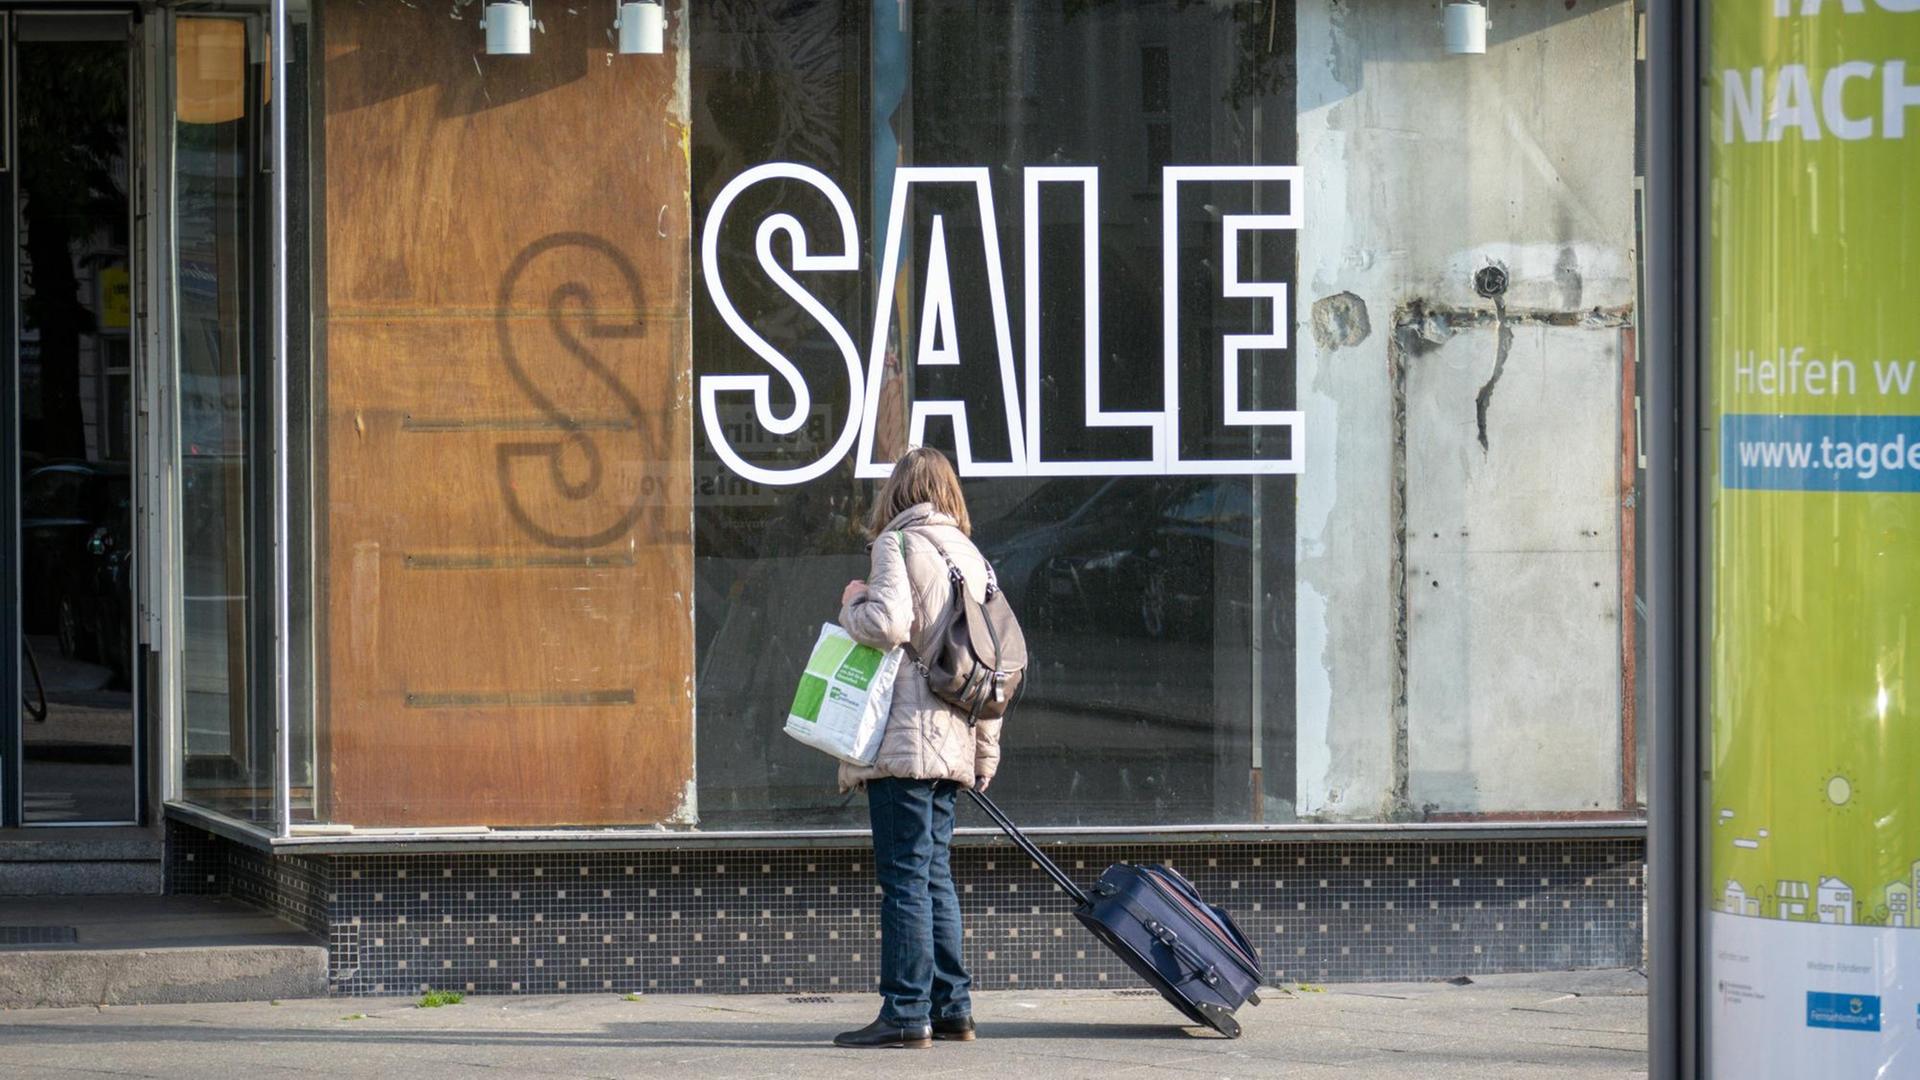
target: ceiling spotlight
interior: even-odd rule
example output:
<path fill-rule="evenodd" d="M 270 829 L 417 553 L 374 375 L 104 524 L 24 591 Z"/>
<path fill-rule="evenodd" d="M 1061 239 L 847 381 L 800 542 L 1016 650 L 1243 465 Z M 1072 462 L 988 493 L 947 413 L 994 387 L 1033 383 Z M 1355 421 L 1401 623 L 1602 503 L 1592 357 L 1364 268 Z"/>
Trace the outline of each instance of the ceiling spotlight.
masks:
<path fill-rule="evenodd" d="M 1445 52 L 1449 55 L 1485 54 L 1488 23 L 1488 9 L 1480 3 L 1465 0 L 1465 2 L 1448 2 L 1444 8 Z"/>
<path fill-rule="evenodd" d="M 485 30 L 486 52 L 491 55 L 526 55 L 531 52 L 532 8 L 530 2 L 523 3 L 518 0 L 490 0 L 485 3 L 480 25 Z"/>
<path fill-rule="evenodd" d="M 664 6 L 656 0 L 618 0 L 615 24 L 619 52 L 623 54 L 639 54 L 656 55 L 664 52 Z"/>

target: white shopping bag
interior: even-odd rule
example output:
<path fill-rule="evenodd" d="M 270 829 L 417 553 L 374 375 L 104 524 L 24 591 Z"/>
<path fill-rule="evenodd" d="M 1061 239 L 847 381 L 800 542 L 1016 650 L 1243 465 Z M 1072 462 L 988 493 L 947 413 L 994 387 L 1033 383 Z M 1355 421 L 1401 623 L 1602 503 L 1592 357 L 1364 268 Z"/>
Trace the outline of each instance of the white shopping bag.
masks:
<path fill-rule="evenodd" d="M 800 742 L 854 765 L 871 765 L 881 744 L 903 649 L 895 648 L 884 652 L 856 642 L 838 625 L 824 624 L 802 676 L 785 725 L 785 732 Z"/>

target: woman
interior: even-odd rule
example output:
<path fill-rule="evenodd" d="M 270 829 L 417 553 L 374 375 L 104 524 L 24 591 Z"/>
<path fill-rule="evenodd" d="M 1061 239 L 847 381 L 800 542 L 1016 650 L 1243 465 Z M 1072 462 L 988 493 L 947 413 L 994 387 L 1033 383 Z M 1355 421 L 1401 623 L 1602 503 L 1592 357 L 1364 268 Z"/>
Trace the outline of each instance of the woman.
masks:
<path fill-rule="evenodd" d="M 881 1012 L 874 1024 L 836 1036 L 838 1047 L 931 1047 L 933 1039 L 973 1040 L 969 975 L 963 962 L 961 917 L 949 864 L 957 794 L 965 785 L 985 790 L 998 765 L 1000 719 L 973 723 L 935 696 L 912 659 L 928 648 L 953 598 L 948 565 L 958 569 L 973 597 L 983 600 L 991 572 L 969 537 L 971 526 L 958 478 L 943 453 L 919 447 L 902 456 L 878 495 L 869 520 L 870 579 L 850 581 L 843 592 L 840 625 L 856 640 L 883 650 L 907 644 L 909 661 L 900 665 L 884 737 L 872 766 L 840 765 L 841 791 L 866 787 L 874 841 L 876 874 L 882 889 Z"/>

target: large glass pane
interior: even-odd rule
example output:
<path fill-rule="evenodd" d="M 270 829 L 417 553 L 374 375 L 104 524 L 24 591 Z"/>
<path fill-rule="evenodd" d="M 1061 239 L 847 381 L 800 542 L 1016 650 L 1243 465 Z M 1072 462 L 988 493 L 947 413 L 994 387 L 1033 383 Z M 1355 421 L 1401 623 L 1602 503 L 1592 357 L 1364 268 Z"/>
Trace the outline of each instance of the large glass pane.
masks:
<path fill-rule="evenodd" d="M 25 824 L 131 821 L 136 815 L 135 647 L 132 577 L 135 545 L 130 480 L 130 322 L 127 302 L 129 215 L 127 179 L 129 55 L 124 17 L 22 17 L 14 48 L 17 101 L 17 274 L 8 291 L 18 290 L 18 414 L 0 421 L 18 425 L 22 673 L 25 693 L 20 782 Z"/>
<path fill-rule="evenodd" d="M 243 818 L 265 821 L 273 812 L 272 709 L 263 692 L 272 576 L 261 554 L 273 496 L 267 480 L 265 304 L 265 177 L 261 157 L 264 64 L 247 18 L 180 16 L 176 21 L 176 119 L 174 135 L 176 342 L 179 470 L 180 685 L 177 689 L 184 739 L 184 787 L 189 800 Z"/>
<path fill-rule="evenodd" d="M 991 0 L 937 5 L 868 0 L 781 7 L 719 0 L 694 13 L 695 368 L 703 420 L 695 450 L 700 799 L 703 827 L 861 826 L 862 807 L 833 793 L 830 764 L 776 736 L 795 676 L 842 583 L 865 572 L 860 523 L 877 472 L 909 443 L 927 442 L 960 457 L 977 532 L 1027 629 L 1036 664 L 1007 728 L 1000 791 L 1025 822 L 1064 825 L 1606 818 L 1635 814 L 1635 262 L 1635 12 L 1631 2 L 1503 7 L 1484 55 L 1449 56 L 1437 22 L 1382 5 Z"/>
<path fill-rule="evenodd" d="M 1294 480 L 1277 475 L 1152 476 L 1167 357 L 1178 357 L 1180 422 L 1171 440 L 1186 460 L 1285 460 L 1294 450 L 1284 428 L 1227 424 L 1222 370 L 1245 369 L 1240 406 L 1284 412 L 1295 399 L 1288 350 L 1270 345 L 1229 353 L 1226 335 L 1268 333 L 1289 311 L 1259 297 L 1230 295 L 1210 273 L 1227 243 L 1250 282 L 1285 281 L 1295 260 L 1290 232 L 1255 228 L 1229 237 L 1223 215 L 1283 214 L 1301 196 L 1297 183 L 1197 176 L 1170 189 L 1165 165 L 1290 165 L 1295 159 L 1291 20 L 1252 23 L 1233 5 L 1113 4 L 825 5 L 775 18 L 753 3 L 705 6 L 695 24 L 696 70 L 695 200 L 710 216 L 721 189 L 750 163 L 795 162 L 820 170 L 856 206 L 863 273 L 799 276 L 864 347 L 872 333 L 884 360 L 872 424 L 873 461 L 887 462 L 912 440 L 958 451 L 961 434 L 943 418 L 914 431 L 915 402 L 965 402 L 967 452 L 982 462 L 1010 461 L 1017 436 L 1001 402 L 1026 411 L 1025 476 L 967 482 L 975 533 L 1021 617 L 1037 662 L 1006 730 L 1008 763 L 996 789 L 1034 825 L 1287 820 L 1294 810 L 1292 600 Z M 724 462 L 721 448 L 773 469 L 819 459 L 861 403 L 849 401 L 840 355 L 769 268 L 762 223 L 792 214 L 819 251 L 844 243 L 823 193 L 788 179 L 748 187 L 721 221 L 696 320 L 696 370 L 716 374 L 750 370 L 755 362 L 713 304 L 716 279 L 747 324 L 798 365 L 813 391 L 810 422 L 794 437 L 762 432 L 744 394 L 717 401 L 726 449 L 703 439 L 698 526 L 701 805 L 706 826 L 861 825 L 865 807 L 836 797 L 816 755 L 776 737 L 791 680 L 843 581 L 866 573 L 857 524 L 873 490 L 848 461 L 811 483 L 782 487 L 746 481 Z M 1016 392 L 1001 372 L 1036 351 L 1045 371 Z M 948 342 L 927 315 L 936 298 L 958 314 Z M 1082 420 L 1087 397 L 1127 423 L 1102 427 Z M 1179 281 L 1163 291 L 1163 255 L 1181 267 Z M 1078 173 L 1030 174 L 1030 166 L 1078 167 Z"/>

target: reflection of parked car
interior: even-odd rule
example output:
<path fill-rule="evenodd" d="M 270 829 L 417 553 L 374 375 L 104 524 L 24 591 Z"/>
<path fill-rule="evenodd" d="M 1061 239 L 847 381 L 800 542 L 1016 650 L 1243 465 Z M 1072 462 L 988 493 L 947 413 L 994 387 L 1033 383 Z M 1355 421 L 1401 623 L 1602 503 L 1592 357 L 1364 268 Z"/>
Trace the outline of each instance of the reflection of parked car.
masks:
<path fill-rule="evenodd" d="M 74 559 L 60 596 L 58 618 L 59 647 L 64 656 L 102 663 L 112 671 L 116 685 L 124 685 L 129 678 L 133 651 L 132 636 L 131 528 L 129 515 L 122 514 L 95 529 L 88 540 L 84 556 Z"/>
<path fill-rule="evenodd" d="M 60 594 L 75 574 L 89 572 L 92 556 L 88 549 L 97 529 L 119 521 L 124 529 L 130 510 L 130 481 L 123 466 L 64 461 L 41 466 L 26 474 L 21 487 L 21 550 L 22 622 L 26 633 L 47 633 L 57 629 Z"/>
<path fill-rule="evenodd" d="M 1048 482 L 993 525 L 1002 538 L 984 546 L 1022 617 L 1041 631 L 1101 628 L 1148 637 L 1211 638 L 1216 604 L 1246 605 L 1247 564 L 1251 555 L 1250 486 L 1244 477 L 1197 477 L 1168 479 L 1070 479 Z"/>

